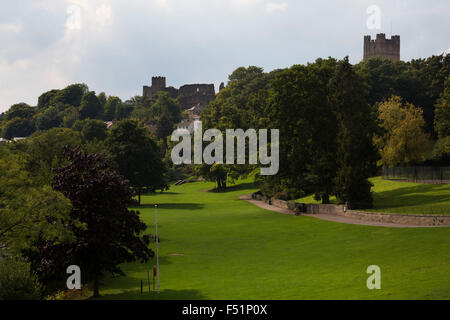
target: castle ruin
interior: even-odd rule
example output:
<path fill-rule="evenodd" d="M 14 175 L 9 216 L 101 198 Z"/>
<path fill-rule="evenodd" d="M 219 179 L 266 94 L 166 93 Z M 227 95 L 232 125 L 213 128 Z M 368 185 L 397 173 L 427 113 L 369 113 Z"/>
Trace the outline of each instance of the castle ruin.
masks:
<path fill-rule="evenodd" d="M 166 77 L 152 77 L 152 86 L 143 86 L 143 96 L 148 99 L 155 100 L 155 94 L 158 92 L 167 92 L 173 99 L 177 99 L 180 103 L 183 110 L 190 109 L 194 107 L 198 108 L 201 110 L 209 104 L 209 102 L 215 98 L 215 91 L 214 84 L 192 84 L 184 85 L 177 89 L 171 86 L 169 87 L 166 86 Z"/>
<path fill-rule="evenodd" d="M 398 35 L 391 36 L 391 39 L 386 39 L 385 34 L 381 33 L 377 35 L 375 40 L 371 40 L 371 35 L 364 36 L 364 52 L 363 61 L 374 57 L 378 57 L 392 60 L 393 61 L 400 61 L 400 36 Z"/>

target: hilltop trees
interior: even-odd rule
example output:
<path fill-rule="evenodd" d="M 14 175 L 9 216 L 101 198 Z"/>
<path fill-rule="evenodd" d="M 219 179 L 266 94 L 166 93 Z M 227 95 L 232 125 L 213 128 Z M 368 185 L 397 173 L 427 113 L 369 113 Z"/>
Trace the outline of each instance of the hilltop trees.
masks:
<path fill-rule="evenodd" d="M 52 90 L 42 94 L 38 99 L 38 109 L 45 109 L 49 107 L 58 103 L 67 104 L 72 106 L 79 107 L 81 103 L 82 97 L 88 92 L 88 88 L 86 84 L 72 84 L 63 89 L 59 90 Z"/>
<path fill-rule="evenodd" d="M 118 97 L 113 96 L 109 96 L 106 101 L 104 108 L 104 120 L 109 121 L 114 120 L 118 106 L 122 103 L 121 99 Z"/>
<path fill-rule="evenodd" d="M 11 139 L 15 137 L 27 137 L 35 131 L 35 126 L 33 121 L 28 119 L 24 119 L 16 117 L 11 120 L 5 122 L 3 126 L 2 133 L 2 137 L 6 139 Z"/>
<path fill-rule="evenodd" d="M 132 120 L 123 120 L 113 127 L 106 141 L 106 146 L 114 161 L 120 174 L 130 181 L 130 185 L 137 190 L 138 198 L 140 205 L 140 197 L 144 189 L 153 191 L 158 189 L 163 190 L 167 187 L 165 179 L 165 167 L 162 161 L 162 157 L 156 144 L 149 135 L 148 131 L 136 121 Z"/>
<path fill-rule="evenodd" d="M 93 118 L 95 118 L 100 117 L 103 111 L 102 106 L 98 98 L 95 94 L 96 93 L 92 91 L 87 93 L 82 97 L 82 98 L 79 111 L 80 113 L 80 119 Z"/>
<path fill-rule="evenodd" d="M 170 136 L 172 133 L 174 129 L 174 123 L 168 111 L 165 110 L 159 117 L 157 121 L 156 128 L 156 137 L 163 140 L 163 142 L 166 142 L 166 137 Z"/>
<path fill-rule="evenodd" d="M 156 118 L 161 116 L 166 112 L 170 119 L 173 123 L 177 123 L 181 121 L 181 106 L 177 100 L 171 98 L 167 92 L 158 92 L 156 102 L 150 107 L 151 113 Z"/>

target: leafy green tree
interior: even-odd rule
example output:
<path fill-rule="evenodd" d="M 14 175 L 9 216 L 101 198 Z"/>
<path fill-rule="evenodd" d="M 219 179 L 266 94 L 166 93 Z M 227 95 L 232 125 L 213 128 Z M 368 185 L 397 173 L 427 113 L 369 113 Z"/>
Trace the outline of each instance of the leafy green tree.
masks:
<path fill-rule="evenodd" d="M 153 122 L 154 118 L 150 108 L 148 107 L 140 106 L 136 106 L 138 107 L 135 107 L 130 115 L 130 118 L 133 119 L 137 120 L 143 123 L 149 124 L 149 123 Z"/>
<path fill-rule="evenodd" d="M 338 128 L 337 135 L 337 154 L 336 159 L 338 168 L 335 180 L 335 195 L 340 203 L 348 202 L 352 208 L 369 208 L 374 204 L 371 192 L 371 184 L 368 179 L 375 170 L 375 157 L 376 153 L 372 141 L 376 125 L 372 112 L 364 97 L 365 88 L 362 79 L 358 76 L 346 57 L 343 61 L 339 61 L 335 72 L 329 84 L 329 101 L 335 109 Z"/>
<path fill-rule="evenodd" d="M 134 120 L 124 120 L 119 122 L 112 128 L 106 141 L 106 145 L 117 167 L 120 174 L 130 181 L 131 186 L 137 190 L 139 205 L 142 192 L 145 188 L 153 192 L 158 189 L 163 190 L 167 187 L 165 179 L 165 167 L 162 161 L 162 156 L 156 144 L 151 138 L 147 129 Z"/>
<path fill-rule="evenodd" d="M 97 97 L 101 105 L 102 105 L 102 110 L 105 106 L 107 101 L 107 97 L 105 93 L 106 92 L 102 92 L 98 94 Z"/>
<path fill-rule="evenodd" d="M 63 111 L 62 115 L 61 113 L 62 119 L 62 125 L 66 128 L 72 128 L 72 127 L 77 120 L 79 120 L 79 112 L 77 108 L 75 107 L 70 107 Z"/>
<path fill-rule="evenodd" d="M 54 128 L 47 131 L 41 132 L 35 134 L 25 141 L 26 149 L 25 151 L 27 155 L 26 168 L 33 175 L 35 180 L 42 185 L 49 185 L 54 174 L 51 168 L 60 167 L 65 163 L 64 149 L 65 145 L 74 148 L 82 144 L 82 139 L 80 133 L 67 128 Z"/>
<path fill-rule="evenodd" d="M 450 75 L 445 82 L 445 89 L 437 103 L 435 107 L 435 130 L 438 134 L 438 138 L 441 139 L 450 136 Z"/>
<path fill-rule="evenodd" d="M 96 139 L 101 141 L 106 139 L 107 135 L 107 126 L 103 121 L 94 119 L 85 119 L 76 121 L 73 126 L 73 130 L 81 132 L 81 135 L 84 142 L 92 141 Z"/>
<path fill-rule="evenodd" d="M 167 137 L 171 135 L 174 129 L 174 124 L 168 112 L 169 111 L 164 111 L 160 117 L 158 119 L 156 125 L 156 135 L 158 139 L 163 139 L 163 141 L 165 141 Z"/>
<path fill-rule="evenodd" d="M 122 120 L 130 117 L 130 115 L 132 112 L 134 108 L 133 105 L 125 103 L 119 103 L 116 108 L 115 119 L 118 120 Z"/>
<path fill-rule="evenodd" d="M 111 121 L 115 119 L 118 106 L 122 104 L 121 98 L 113 96 L 109 96 L 105 104 L 104 109 L 104 120 L 107 121 Z"/>
<path fill-rule="evenodd" d="M 89 90 L 87 84 L 72 84 L 61 90 L 58 90 L 50 100 L 50 105 L 54 105 L 59 103 L 73 106 L 77 107 L 81 106 L 83 96 L 87 94 Z"/>
<path fill-rule="evenodd" d="M 20 104 L 15 104 L 11 106 L 9 110 L 4 113 L 5 120 L 11 120 L 15 118 L 27 119 L 31 119 L 35 113 L 35 108 L 29 106 L 28 104 L 24 103 L 18 103 Z"/>
<path fill-rule="evenodd" d="M 168 112 L 170 116 L 173 123 L 177 123 L 181 121 L 181 107 L 178 101 L 170 97 L 169 93 L 165 92 L 160 92 L 157 94 L 157 98 L 155 102 L 151 107 L 151 112 L 153 117 L 157 118 L 161 116 L 164 112 Z"/>
<path fill-rule="evenodd" d="M 61 90 L 55 89 L 48 91 L 40 95 L 38 99 L 38 104 L 37 106 L 38 110 L 43 110 L 49 107 L 52 103 L 54 98 L 58 93 Z"/>
<path fill-rule="evenodd" d="M 67 227 L 75 236 L 75 241 L 69 244 L 50 242 L 43 245 L 39 252 L 42 260 L 41 269 L 42 274 L 57 274 L 64 271 L 67 265 L 77 264 L 93 283 L 94 296 L 99 296 L 99 279 L 108 272 L 114 275 L 125 275 L 120 267 L 121 263 L 137 261 L 146 262 L 154 254 L 148 247 L 150 235 L 141 235 L 148 227 L 140 220 L 139 212 L 127 210 L 129 206 L 133 204 L 133 192 L 128 183 L 116 172 L 110 169 L 109 164 L 101 154 L 88 154 L 78 149 L 66 149 L 67 165 L 56 170 L 57 174 L 53 179 L 52 185 L 55 190 L 61 192 L 71 201 L 72 207 L 70 217 L 72 221 L 79 221 L 80 224 L 68 223 Z"/>
<path fill-rule="evenodd" d="M 62 225 L 67 222 L 67 214 L 70 209 L 70 203 L 61 194 L 54 191 L 48 186 L 39 187 L 34 180 L 32 176 L 26 169 L 26 164 L 24 161 L 24 155 L 19 153 L 14 153 L 4 148 L 0 148 L 0 185 L 0 253 L 16 254 L 24 250 L 30 250 L 33 246 L 34 241 L 41 239 L 57 239 L 60 241 L 70 241 L 71 235 L 64 232 Z"/>
<path fill-rule="evenodd" d="M 383 134 L 375 136 L 374 141 L 378 148 L 381 156 L 379 164 L 389 166 L 418 164 L 425 161 L 425 156 L 431 147 L 431 142 L 428 135 L 424 132 L 425 122 L 423 118 L 423 110 L 409 103 L 404 103 L 400 97 L 394 96 L 378 105 L 378 118 L 380 125 L 383 130 Z"/>
<path fill-rule="evenodd" d="M 79 108 L 80 115 L 80 119 L 92 118 L 93 119 L 98 117 L 102 115 L 103 109 L 102 111 L 102 106 L 94 91 L 92 91 L 85 94 L 84 94 L 81 100 L 80 109 Z"/>
<path fill-rule="evenodd" d="M 220 192 L 226 189 L 227 185 L 229 166 L 224 164 L 215 163 L 212 165 L 203 164 L 196 166 L 197 175 L 202 176 L 205 180 L 215 182 L 216 184 L 216 190 Z"/>
<path fill-rule="evenodd" d="M 336 61 L 332 59 L 326 60 L 319 59 L 314 63 L 306 66 L 296 65 L 279 73 L 272 82 L 269 113 L 272 127 L 280 128 L 280 163 L 285 163 L 290 165 L 282 165 L 279 172 L 280 179 L 278 180 L 285 190 L 295 198 L 300 193 L 314 193 L 317 199 L 325 203 L 329 203 L 329 197 L 333 192 L 334 185 L 333 180 L 336 174 L 336 146 L 335 139 L 337 131 L 334 107 L 328 102 L 328 83 L 336 67 Z M 267 184 L 272 186 L 277 179 L 268 178 L 271 182 Z"/>
<path fill-rule="evenodd" d="M 268 105 L 267 101 L 269 93 L 270 82 L 275 76 L 278 71 L 272 72 L 267 74 L 263 72 L 263 69 L 253 66 L 247 68 L 241 67 L 235 70 L 229 77 L 229 82 L 226 88 L 220 91 L 215 100 L 211 101 L 209 105 L 204 109 L 201 115 L 202 124 L 204 130 L 214 128 L 221 130 L 224 135 L 226 130 L 233 128 L 246 130 L 250 128 L 275 128 L 273 124 L 269 119 L 267 109 Z M 213 168 L 210 166 L 200 166 L 197 170 L 209 180 L 210 169 L 217 170 L 217 176 L 223 183 L 211 176 L 211 179 L 218 182 L 219 189 L 226 187 L 226 181 L 230 182 L 240 177 L 246 177 L 255 169 L 256 165 L 221 165 Z M 226 172 L 226 179 L 221 179 L 221 172 Z M 246 140 L 246 150 L 248 150 L 248 143 Z M 248 161 L 248 152 L 246 152 L 246 158 Z"/>
<path fill-rule="evenodd" d="M 36 118 L 36 123 L 37 129 L 43 131 L 58 127 L 62 124 L 62 120 L 60 116 L 59 117 L 59 112 L 58 107 L 54 106 L 51 106 L 46 109 L 42 112 L 37 115 Z"/>

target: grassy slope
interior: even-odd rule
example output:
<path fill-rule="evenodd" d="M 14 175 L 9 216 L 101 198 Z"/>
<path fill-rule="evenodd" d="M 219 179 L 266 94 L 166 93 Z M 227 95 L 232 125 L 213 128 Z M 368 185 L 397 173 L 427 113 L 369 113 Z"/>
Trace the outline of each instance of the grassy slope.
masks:
<path fill-rule="evenodd" d="M 374 185 L 372 189 L 374 193 L 374 208 L 366 211 L 406 214 L 450 214 L 450 185 L 439 185 L 399 182 L 383 180 L 379 177 L 369 179 Z M 313 196 L 309 196 L 296 201 L 307 203 L 320 203 L 313 199 Z M 335 201 L 334 196 L 331 201 Z"/>
<path fill-rule="evenodd" d="M 252 184 L 242 184 L 227 193 L 219 194 L 205 191 L 214 185 L 207 183 L 194 183 L 171 188 L 171 193 L 143 197 L 143 203 L 148 204 L 146 208 L 141 209 L 142 217 L 154 231 L 154 202 L 159 204 L 158 216 L 160 233 L 161 293 L 159 297 L 153 293 L 139 294 L 139 282 L 147 278 L 147 271 L 155 262 L 151 261 L 146 265 L 136 263 L 123 265 L 126 277 L 104 279 L 101 292 L 106 299 L 323 299 L 396 299 L 400 298 L 413 299 L 443 298 L 450 299 L 450 280 L 448 273 L 450 266 L 450 228 L 396 229 L 341 224 L 319 220 L 314 218 L 289 216 L 265 210 L 238 199 L 238 195 L 254 191 Z M 366 268 L 373 263 L 381 267 L 382 290 L 367 290 L 366 285 Z M 185 256 L 174 256 L 170 253 L 183 253 Z"/>

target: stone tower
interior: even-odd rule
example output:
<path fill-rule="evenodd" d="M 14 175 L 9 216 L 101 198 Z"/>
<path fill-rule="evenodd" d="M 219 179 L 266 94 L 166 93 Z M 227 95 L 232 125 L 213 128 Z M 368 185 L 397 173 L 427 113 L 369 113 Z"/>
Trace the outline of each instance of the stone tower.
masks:
<path fill-rule="evenodd" d="M 395 35 L 390 38 L 392 39 L 386 39 L 386 35 L 382 33 L 377 35 L 375 40 L 371 40 L 371 35 L 364 36 L 364 52 L 363 61 L 373 57 L 379 57 L 393 60 L 394 61 L 400 61 L 400 35 Z"/>
<path fill-rule="evenodd" d="M 152 91 L 155 93 L 161 91 L 165 91 L 166 89 L 166 79 L 167 78 L 158 76 L 159 77 L 152 77 Z"/>

